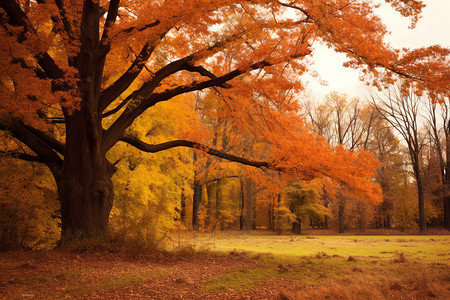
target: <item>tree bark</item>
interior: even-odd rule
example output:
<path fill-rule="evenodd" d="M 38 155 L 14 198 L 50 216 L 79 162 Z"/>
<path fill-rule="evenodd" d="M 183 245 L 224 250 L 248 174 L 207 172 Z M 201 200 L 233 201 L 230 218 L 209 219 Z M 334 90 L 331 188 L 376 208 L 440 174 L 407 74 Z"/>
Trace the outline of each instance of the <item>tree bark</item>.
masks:
<path fill-rule="evenodd" d="M 445 195 L 443 198 L 443 205 L 444 217 L 443 224 L 446 229 L 450 230 L 450 195 Z M 446 186 L 445 189 L 446 193 L 447 191 L 447 194 L 450 189 L 450 187 Z"/>
<path fill-rule="evenodd" d="M 448 132 L 450 129 L 450 122 L 445 125 L 447 126 L 446 135 L 446 155 L 445 174 L 443 174 L 444 180 L 443 192 L 444 192 L 443 200 L 444 220 L 444 228 L 450 230 L 450 136 L 448 136 Z"/>
<path fill-rule="evenodd" d="M 339 233 L 344 233 L 345 229 L 345 222 L 344 217 L 345 205 L 342 201 L 339 205 L 338 210 L 338 225 Z"/>
<path fill-rule="evenodd" d="M 418 198 L 419 218 L 419 224 L 420 232 L 424 232 L 426 229 L 425 209 L 424 208 L 424 193 L 423 186 L 422 177 L 420 173 L 420 170 L 417 170 L 416 178 L 418 193 Z"/>
<path fill-rule="evenodd" d="M 216 182 L 216 200 L 215 211 L 216 221 L 220 229 L 220 230 L 224 230 L 225 225 L 224 220 L 222 213 L 223 205 L 222 192 L 221 187 L 222 189 L 222 179 L 218 179 Z"/>
<path fill-rule="evenodd" d="M 240 204 L 240 230 L 243 230 L 245 221 L 244 218 L 245 199 L 244 186 L 243 182 L 241 179 L 240 181 L 240 195 L 241 199 Z"/>
<path fill-rule="evenodd" d="M 301 234 L 301 226 L 302 222 L 300 218 L 298 218 L 297 216 L 296 221 L 293 222 L 292 227 L 292 232 L 295 234 Z"/>
<path fill-rule="evenodd" d="M 248 177 L 247 180 L 247 214 L 246 227 L 247 231 L 250 231 L 251 230 L 252 220 L 252 181 L 250 177 Z"/>
<path fill-rule="evenodd" d="M 201 202 L 202 194 L 202 186 L 197 182 L 195 182 L 194 185 L 193 205 L 193 209 L 192 224 L 194 230 L 198 230 L 199 226 L 198 214 L 200 202 Z"/>
<path fill-rule="evenodd" d="M 180 219 L 183 224 L 185 223 L 186 217 L 186 197 L 184 193 L 184 188 L 183 188 L 181 193 L 180 206 Z"/>
<path fill-rule="evenodd" d="M 101 148 L 101 130 L 89 128 L 84 121 L 85 117 L 82 110 L 72 114 L 68 119 L 66 124 L 67 132 L 65 156 L 60 179 L 57 183 L 61 209 L 62 231 L 62 239 L 75 235 L 85 235 L 89 236 L 102 234 L 106 234 L 110 212 L 113 204 L 114 193 L 111 178 L 114 172 L 112 165 L 106 159 Z"/>

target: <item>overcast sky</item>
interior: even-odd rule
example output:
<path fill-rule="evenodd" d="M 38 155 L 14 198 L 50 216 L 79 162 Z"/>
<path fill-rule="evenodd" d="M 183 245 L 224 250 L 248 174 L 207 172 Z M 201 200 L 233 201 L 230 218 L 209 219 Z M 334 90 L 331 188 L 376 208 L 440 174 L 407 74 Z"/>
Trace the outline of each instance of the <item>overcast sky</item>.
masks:
<path fill-rule="evenodd" d="M 386 41 L 396 48 L 416 48 L 438 44 L 445 47 L 450 47 L 450 19 L 448 15 L 450 11 L 450 0 L 423 0 L 427 6 L 423 9 L 422 17 L 414 29 L 407 28 L 410 24 L 409 19 L 402 17 L 389 6 L 385 5 L 379 8 L 378 12 L 391 34 L 386 37 Z M 329 86 L 322 86 L 314 79 L 308 79 L 311 97 L 316 101 L 320 101 L 324 96 L 332 91 L 344 93 L 352 97 L 358 97 L 365 100 L 372 90 L 363 83 L 359 81 L 359 71 L 342 67 L 342 64 L 345 60 L 345 55 L 341 54 L 337 54 L 326 47 L 322 46 L 317 48 L 315 56 L 315 68 L 318 72 L 323 80 L 327 82 Z"/>

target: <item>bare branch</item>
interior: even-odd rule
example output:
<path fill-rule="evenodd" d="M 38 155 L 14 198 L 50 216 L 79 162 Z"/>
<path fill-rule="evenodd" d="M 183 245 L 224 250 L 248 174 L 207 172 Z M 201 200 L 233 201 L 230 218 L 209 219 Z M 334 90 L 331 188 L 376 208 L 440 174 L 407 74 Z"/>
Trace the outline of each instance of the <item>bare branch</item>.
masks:
<path fill-rule="evenodd" d="M 100 44 L 103 45 L 108 45 L 109 47 L 109 43 L 107 42 L 109 30 L 112 24 L 114 24 L 116 20 L 118 13 L 119 6 L 120 0 L 111 0 L 109 3 L 108 13 L 107 16 L 104 27 L 103 33 L 102 35 Z"/>
<path fill-rule="evenodd" d="M 64 27 L 65 30 L 71 40 L 72 40 L 75 38 L 73 32 L 72 27 L 67 17 L 67 13 L 64 7 L 63 2 L 62 0 L 55 0 L 55 2 L 59 10 L 59 13 L 61 16 Z"/>
<path fill-rule="evenodd" d="M 153 91 L 163 79 L 179 71 L 185 70 L 199 73 L 204 76 L 209 77 L 215 77 L 213 74 L 202 67 L 198 67 L 194 66 L 194 62 L 206 54 L 223 47 L 228 43 L 233 41 L 240 37 L 245 32 L 239 32 L 241 33 L 229 37 L 222 41 L 220 41 L 211 46 L 170 63 L 159 70 L 155 74 L 150 80 L 143 84 L 139 90 L 133 92 L 132 97 L 135 98 L 151 94 Z M 130 86 L 130 85 L 138 76 L 144 67 L 147 60 L 158 44 L 155 40 L 154 44 L 147 43 L 143 48 L 133 63 L 125 73 L 115 82 L 101 93 L 99 104 L 99 110 L 102 111 Z M 160 37 L 164 36 L 171 28 L 168 28 Z"/>
<path fill-rule="evenodd" d="M 41 133 L 36 129 L 29 130 L 31 129 L 22 123 L 13 121 L 7 122 L 0 122 L 0 129 L 10 131 L 12 135 L 26 145 L 40 158 L 42 162 L 46 164 L 54 175 L 55 179 L 59 178 L 60 171 L 62 167 L 62 160 L 54 150 L 55 149 L 46 142 L 50 141 L 50 138 Z"/>
<path fill-rule="evenodd" d="M 26 153 L 11 151 L 0 151 L 0 157 L 11 157 L 17 159 L 23 160 L 31 162 L 36 162 L 43 163 L 42 159 L 41 159 L 37 156 L 31 155 Z"/>
<path fill-rule="evenodd" d="M 266 162 L 256 161 L 249 159 L 230 154 L 220 151 L 199 143 L 185 140 L 176 140 L 163 143 L 159 144 L 149 144 L 142 141 L 130 135 L 126 135 L 120 139 L 120 140 L 129 144 L 144 152 L 155 153 L 165 150 L 177 147 L 186 147 L 196 149 L 217 157 L 231 161 L 259 168 L 271 168 L 270 163 Z"/>
<path fill-rule="evenodd" d="M 190 84 L 177 87 L 173 89 L 167 90 L 161 93 L 154 93 L 134 104 L 132 108 L 128 107 L 123 113 L 109 128 L 104 135 L 104 142 L 103 147 L 105 152 L 111 148 L 118 140 L 125 130 L 127 128 L 134 122 L 134 120 L 146 110 L 160 102 L 166 101 L 176 96 L 194 91 L 201 90 L 217 86 L 222 86 L 229 81 L 251 70 L 260 69 L 265 67 L 274 65 L 274 63 L 264 60 L 262 60 L 251 65 L 246 68 L 236 69 L 230 72 L 216 78 L 200 82 L 193 82 Z M 299 53 L 290 57 L 292 59 L 308 55 L 309 51 L 305 53 Z M 142 94 L 142 88 L 137 92 L 132 94 L 131 97 L 138 97 L 139 94 Z M 178 62 L 183 65 L 187 62 Z M 157 73 L 163 70 L 164 68 L 157 72 Z M 167 70 L 167 72 L 171 72 L 171 70 Z M 155 78 L 158 76 L 156 73 Z"/>
<path fill-rule="evenodd" d="M 157 20 L 152 23 L 147 24 L 141 27 L 132 26 L 132 27 L 127 28 L 123 30 L 122 31 L 122 32 L 127 33 L 129 33 L 135 30 L 138 31 L 143 31 L 150 28 L 154 27 L 160 24 L 160 20 Z"/>

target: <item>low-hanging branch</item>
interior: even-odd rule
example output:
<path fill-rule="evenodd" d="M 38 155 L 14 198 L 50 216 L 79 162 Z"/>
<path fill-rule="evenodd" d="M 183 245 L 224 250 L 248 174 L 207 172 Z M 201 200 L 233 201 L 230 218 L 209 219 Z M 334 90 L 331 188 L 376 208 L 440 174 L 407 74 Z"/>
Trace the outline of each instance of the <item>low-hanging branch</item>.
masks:
<path fill-rule="evenodd" d="M 37 156 L 32 155 L 25 153 L 13 151 L 0 151 L 0 157 L 10 157 L 14 158 L 31 162 L 36 162 L 43 163 L 42 159 Z"/>
<path fill-rule="evenodd" d="M 149 144 L 140 140 L 137 138 L 130 135 L 124 135 L 120 140 L 129 144 L 144 152 L 155 153 L 177 147 L 186 147 L 195 149 L 200 150 L 210 155 L 225 159 L 229 161 L 237 162 L 242 164 L 260 168 L 277 169 L 273 165 L 267 162 L 259 161 L 248 159 L 220 151 L 199 143 L 185 140 L 176 140 L 162 143 L 158 144 Z"/>
<path fill-rule="evenodd" d="M 15 137 L 21 141 L 35 153 L 39 157 L 40 161 L 47 165 L 56 178 L 59 176 L 63 161 L 61 157 L 56 153 L 55 148 L 57 148 L 61 151 L 64 152 L 63 144 L 58 142 L 40 131 L 24 124 L 20 122 L 11 121 L 9 122 L 0 122 L 0 129 L 9 131 Z"/>

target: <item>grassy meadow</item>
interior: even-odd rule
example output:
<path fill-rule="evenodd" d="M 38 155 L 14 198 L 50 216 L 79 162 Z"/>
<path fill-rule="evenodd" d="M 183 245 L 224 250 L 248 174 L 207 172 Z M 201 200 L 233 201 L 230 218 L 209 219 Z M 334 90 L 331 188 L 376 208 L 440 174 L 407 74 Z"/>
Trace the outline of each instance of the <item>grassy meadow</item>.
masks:
<path fill-rule="evenodd" d="M 0 259 L 0 299 L 21 299 L 29 296 L 38 299 L 60 299 L 64 298 L 91 299 L 261 299 L 293 300 L 302 299 L 450 299 L 450 235 L 367 235 L 273 235 L 257 233 L 227 232 L 206 233 L 176 232 L 167 245 L 168 251 L 160 251 L 109 245 L 105 247 L 90 246 L 46 251 L 15 251 L 3 253 Z"/>
<path fill-rule="evenodd" d="M 429 261 L 445 261 L 450 263 L 450 236 L 446 235 L 436 235 L 432 236 L 422 235 L 381 236 L 371 235 L 366 236 L 328 235 L 255 235 L 243 233 L 220 233 L 191 235 L 188 238 L 195 247 L 200 250 L 207 249 L 217 252 L 222 252 L 239 251 L 252 253 L 269 254 L 280 256 L 312 256 L 320 253 L 324 253 L 328 255 L 350 256 L 378 258 L 389 258 L 402 253 L 410 258 L 423 259 Z"/>
<path fill-rule="evenodd" d="M 261 262 L 260 266 L 254 269 L 236 268 L 221 276 L 210 279 L 202 285 L 204 289 L 221 293 L 246 290 L 256 286 L 262 286 L 268 283 L 275 284 L 281 280 L 290 282 L 291 286 L 286 293 L 279 294 L 279 299 L 450 299 L 450 235 L 395 235 L 391 236 L 331 235 L 260 235 L 232 232 L 234 233 L 220 233 L 192 235 L 186 239 L 198 250 L 212 250 L 214 253 L 239 257 L 244 257 Z"/>

